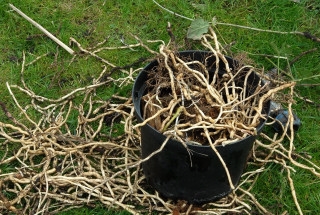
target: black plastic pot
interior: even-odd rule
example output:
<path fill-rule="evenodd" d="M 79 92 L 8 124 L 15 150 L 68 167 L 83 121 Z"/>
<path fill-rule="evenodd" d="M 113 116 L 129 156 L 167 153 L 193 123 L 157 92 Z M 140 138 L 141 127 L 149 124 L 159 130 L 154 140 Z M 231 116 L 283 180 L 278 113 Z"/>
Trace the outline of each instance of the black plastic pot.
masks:
<path fill-rule="evenodd" d="M 162 151 L 152 157 L 147 161 L 142 164 L 143 170 L 147 180 L 157 191 L 166 197 L 173 199 L 183 199 L 196 204 L 217 200 L 225 196 L 232 191 L 229 184 L 225 170 L 217 156 L 210 146 L 202 146 L 192 145 L 187 143 L 188 148 L 192 151 L 191 157 L 181 143 L 171 138 Z M 239 141 L 223 146 L 217 146 L 216 148 L 222 157 L 228 168 L 234 185 L 238 184 L 242 173 L 247 162 L 248 155 L 257 136 L 249 136 Z M 166 138 L 165 136 L 148 124 L 141 128 L 141 138 L 142 158 L 146 157 L 151 153 L 159 149 Z M 145 82 L 148 78 L 148 72 L 158 65 L 158 61 L 154 61 L 147 65 L 144 69 L 138 76 L 135 81 L 132 93 L 136 116 L 139 122 L 143 121 L 141 109 L 141 97 L 145 94 L 146 86 Z M 205 51 L 184 51 L 179 52 L 180 56 L 203 62 L 210 53 Z M 257 85 L 260 78 L 253 72 L 249 78 L 249 85 Z M 206 61 L 208 65 L 212 65 L 212 68 L 208 68 L 209 72 L 215 70 L 213 58 Z M 269 114 L 270 108 L 270 102 L 266 103 L 263 112 Z M 257 127 L 258 134 L 262 129 L 265 121 L 262 119 Z M 227 56 L 231 68 L 238 63 Z M 219 68 L 223 68 L 223 62 Z M 242 85 L 240 80 L 239 85 Z"/>

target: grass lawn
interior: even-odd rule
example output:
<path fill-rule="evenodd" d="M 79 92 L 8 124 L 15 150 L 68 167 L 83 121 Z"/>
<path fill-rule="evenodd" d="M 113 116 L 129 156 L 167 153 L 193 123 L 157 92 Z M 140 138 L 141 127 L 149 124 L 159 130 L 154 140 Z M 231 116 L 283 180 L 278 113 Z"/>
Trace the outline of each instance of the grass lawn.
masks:
<path fill-rule="evenodd" d="M 18 111 L 6 88 L 6 82 L 20 85 L 20 73 L 23 50 L 26 54 L 26 62 L 30 62 L 39 56 L 49 52 L 54 53 L 43 58 L 35 64 L 31 65 L 24 73 L 25 80 L 28 87 L 38 94 L 51 98 L 58 98 L 73 89 L 88 85 L 93 77 L 97 77 L 101 71 L 101 64 L 92 58 L 87 59 L 82 58 L 68 66 L 72 56 L 60 48 L 56 64 L 54 64 L 57 45 L 47 37 L 37 36 L 41 32 L 8 7 L 8 2 L 13 4 L 52 33 L 58 32 L 57 37 L 67 44 L 71 36 L 85 47 L 91 47 L 108 37 L 107 46 L 123 46 L 121 40 L 128 44 L 136 43 L 135 39 L 129 35 L 129 32 L 140 37 L 143 41 L 161 39 L 168 43 L 169 37 L 165 28 L 170 21 L 180 49 L 195 49 L 200 46 L 195 42 L 186 39 L 187 30 L 192 22 L 173 15 L 163 10 L 152 1 L 134 0 L 110 1 L 98 0 L 94 1 L 86 0 L 53 1 L 29 0 L 25 1 L 13 0 L 1 0 L 0 8 L 0 99 L 19 120 Z M 268 1 L 264 0 L 219 0 L 215 1 L 205 0 L 183 0 L 169 1 L 159 0 L 160 4 L 177 13 L 194 19 L 200 17 L 210 22 L 214 16 L 221 23 L 230 23 L 264 29 L 283 31 L 293 31 L 308 32 L 320 38 L 320 2 L 316 0 L 301 0 L 300 4 L 289 0 Z M 257 67 L 269 70 L 276 66 L 285 69 L 289 62 L 303 52 L 315 48 L 319 49 L 301 57 L 291 67 L 293 78 L 298 80 L 296 90 L 300 95 L 320 104 L 320 86 L 308 86 L 312 84 L 320 84 L 320 78 L 304 79 L 320 74 L 320 43 L 298 35 L 278 34 L 262 32 L 222 25 L 216 25 L 220 42 L 227 44 L 234 42 L 231 48 L 235 55 L 242 56 L 246 53 Z M 287 210 L 289 214 L 298 214 L 291 195 L 290 187 L 286 179 L 286 173 L 279 165 L 269 164 L 268 171 L 262 174 L 252 191 L 257 199 L 270 211 L 277 214 Z M 296 152 L 310 154 L 313 162 L 320 166 L 320 107 L 307 103 L 301 99 L 297 99 L 293 108 L 302 121 L 303 125 L 297 134 L 295 140 Z M 292 176 L 300 205 L 304 214 L 320 214 L 320 179 L 306 171 L 298 169 Z M 124 66 L 132 63 L 143 57 L 150 57 L 149 53 L 141 48 L 123 50 L 103 51 L 99 55 L 117 66 Z M 105 209 L 102 205 L 93 210 L 85 206 L 60 214 L 105 214 Z M 101 97 L 106 98 L 118 91 L 122 96 L 130 96 L 131 90 L 130 86 L 120 89 L 114 86 L 107 89 Z M 6 165 L 0 165 L 1 173 L 9 172 L 14 167 Z M 20 102 L 27 102 L 23 94 L 16 94 Z M 0 110 L 0 121 L 7 121 L 4 113 Z M 158 44 L 151 44 L 151 48 L 156 49 Z M 287 57 L 287 60 L 271 56 Z M 0 159 L 4 153 L 0 150 Z M 114 211 L 109 214 L 119 214 Z"/>

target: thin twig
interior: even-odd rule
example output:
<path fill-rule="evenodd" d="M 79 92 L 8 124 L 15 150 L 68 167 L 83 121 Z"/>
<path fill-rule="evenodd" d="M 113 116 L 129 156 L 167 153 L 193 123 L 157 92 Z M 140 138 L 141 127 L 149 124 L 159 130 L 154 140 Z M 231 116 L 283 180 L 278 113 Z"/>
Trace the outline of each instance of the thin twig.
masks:
<path fill-rule="evenodd" d="M 270 33 L 283 34 L 287 35 L 290 34 L 303 36 L 316 42 L 320 42 L 320 38 L 317 37 L 313 35 L 308 32 L 304 32 L 294 31 L 289 32 L 270 30 L 262 29 L 251 27 L 234 24 L 228 23 L 218 22 L 213 23 L 216 25 L 218 25 L 229 26 L 234 27 L 251 30 L 262 32 Z M 164 10 L 176 16 L 186 19 L 190 21 L 193 21 L 194 19 L 181 15 L 170 10 L 164 7 L 154 0 L 153 1 L 154 3 Z"/>
<path fill-rule="evenodd" d="M 11 4 L 9 4 L 10 7 L 24 18 L 32 24 L 37 28 L 47 35 L 47 36 L 59 45 L 72 55 L 74 55 L 74 51 L 61 41 L 49 32 L 43 27 L 32 19 L 25 14 L 13 5 Z"/>
<path fill-rule="evenodd" d="M 289 68 L 289 66 L 291 66 L 296 62 L 302 57 L 305 55 L 310 54 L 308 53 L 314 52 L 318 50 L 318 48 L 314 48 L 303 52 L 296 57 L 291 61 L 290 62 L 287 68 L 285 69 L 288 70 Z"/>

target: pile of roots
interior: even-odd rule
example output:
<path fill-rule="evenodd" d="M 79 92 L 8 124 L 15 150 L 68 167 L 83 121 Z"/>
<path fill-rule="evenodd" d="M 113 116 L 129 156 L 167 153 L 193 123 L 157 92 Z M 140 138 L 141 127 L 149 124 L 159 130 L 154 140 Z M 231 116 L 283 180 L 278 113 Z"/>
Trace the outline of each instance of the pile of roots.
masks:
<path fill-rule="evenodd" d="M 203 36 L 202 44 L 212 52 L 216 66 L 219 59 L 225 63 L 226 75 L 219 78 L 217 65 L 211 83 L 208 78 L 206 65 L 198 62 L 189 62 L 175 54 L 161 41 L 146 41 L 149 42 L 161 42 L 159 53 L 151 50 L 140 40 L 135 44 L 118 48 L 128 48 L 141 46 L 152 52 L 163 66 L 161 78 L 168 80 L 149 82 L 157 93 L 145 96 L 146 109 L 154 109 L 153 113 L 144 112 L 146 121 L 152 123 L 165 133 L 176 133 L 175 138 L 185 140 L 192 135 L 183 131 L 188 127 L 194 129 L 201 129 L 209 141 L 222 144 L 228 140 L 233 141 L 254 133 L 257 122 L 266 115 L 261 114 L 261 108 L 266 99 L 270 99 L 275 92 L 289 87 L 289 120 L 284 129 L 291 128 L 291 134 L 287 136 L 290 142 L 287 148 L 282 143 L 287 134 L 269 136 L 264 133 L 254 144 L 249 166 L 250 171 L 244 173 L 238 187 L 226 197 L 216 202 L 195 206 L 183 201 L 176 202 L 162 197 L 151 187 L 147 184 L 140 165 L 157 152 L 144 159 L 140 159 L 140 134 L 139 127 L 143 124 L 137 124 L 131 99 L 115 95 L 106 101 L 98 97 L 109 85 L 116 84 L 120 86 L 131 84 L 134 80 L 132 75 L 140 70 L 117 68 L 128 75 L 124 78 L 114 79 L 108 75 L 109 70 L 105 67 L 98 77 L 94 79 L 92 84 L 75 90 L 57 99 L 52 99 L 41 96 L 27 87 L 23 78 L 23 72 L 32 62 L 26 65 L 23 59 L 21 74 L 21 85 L 7 84 L 8 92 L 22 115 L 18 121 L 10 112 L 2 102 L 1 106 L 7 117 L 6 121 L 0 121 L 0 145 L 2 153 L 0 164 L 4 172 L 0 172 L 0 213 L 4 214 L 12 212 L 19 214 L 52 214 L 85 205 L 92 208 L 101 203 L 111 209 L 124 209 L 134 214 L 142 214 L 154 212 L 180 214 L 196 214 L 257 213 L 270 214 L 266 207 L 262 206 L 251 191 L 261 173 L 267 171 L 266 165 L 271 162 L 283 166 L 287 174 L 297 211 L 301 212 L 291 175 L 295 167 L 305 168 L 320 178 L 320 168 L 306 158 L 294 152 L 293 117 L 291 108 L 294 83 L 284 83 L 274 82 L 275 87 L 268 89 L 261 84 L 252 93 L 258 97 L 252 99 L 245 93 L 246 87 L 239 88 L 235 85 L 237 78 L 253 71 L 250 66 L 244 66 L 231 71 L 220 50 L 220 46 L 212 29 L 210 34 Z M 81 51 L 75 57 L 92 56 L 108 67 L 117 67 L 97 55 L 101 51 L 116 48 L 112 47 L 102 47 L 103 43 L 92 49 L 84 49 L 75 39 L 71 39 Z M 17 92 L 23 93 L 30 98 L 29 104 L 21 104 L 15 96 Z M 156 113 L 162 122 L 158 126 L 156 120 L 150 122 Z M 184 116 L 197 116 L 188 123 Z M 159 108 L 167 108 L 168 112 L 159 114 Z M 116 128 L 124 131 L 119 135 L 114 135 Z M 213 107 L 214 112 L 204 112 L 207 107 Z M 252 111 L 244 109 L 250 105 L 254 107 Z M 235 116 L 238 123 L 233 123 Z M 213 41 L 215 48 L 210 45 Z M 165 94 L 160 93 L 167 90 Z"/>
<path fill-rule="evenodd" d="M 157 57 L 158 64 L 149 74 L 147 92 L 143 99 L 144 109 L 143 107 L 144 118 L 150 125 L 166 135 L 171 136 L 180 141 L 198 145 L 225 145 L 242 139 L 250 135 L 257 135 L 256 129 L 260 122 L 260 119 L 266 120 L 268 112 L 266 104 L 273 95 L 279 91 L 294 85 L 294 83 L 289 83 L 274 87 L 269 86 L 270 82 L 267 82 L 257 76 L 252 66 L 244 65 L 234 60 L 223 55 L 222 48 L 217 39 L 215 32 L 210 27 L 210 33 L 203 36 L 202 41 L 203 47 L 210 49 L 208 53 L 201 53 L 204 55 L 202 61 L 195 59 L 183 59 L 178 52 L 171 51 L 170 47 L 161 46 L 160 51 L 160 56 Z M 211 43 L 216 44 L 213 49 Z"/>

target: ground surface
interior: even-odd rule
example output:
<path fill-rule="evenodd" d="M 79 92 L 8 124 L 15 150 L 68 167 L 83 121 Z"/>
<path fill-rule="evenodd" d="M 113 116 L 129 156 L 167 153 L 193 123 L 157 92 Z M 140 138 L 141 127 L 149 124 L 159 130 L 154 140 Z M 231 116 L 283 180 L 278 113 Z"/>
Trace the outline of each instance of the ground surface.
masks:
<path fill-rule="evenodd" d="M 61 27 L 57 35 L 63 42 L 68 43 L 70 37 L 74 37 L 85 47 L 92 46 L 108 37 L 107 46 L 122 46 L 121 39 L 128 44 L 137 42 L 127 33 L 130 32 L 139 36 L 142 40 L 155 39 L 169 40 L 166 30 L 167 22 L 171 22 L 173 30 L 182 49 L 197 49 L 197 43 L 185 40 L 187 29 L 191 22 L 173 15 L 161 9 L 151 1 L 130 0 L 118 1 L 89 1 L 85 0 L 73 1 L 42 1 L 38 0 L 20 1 L 13 1 L 3 0 L 0 5 L 0 100 L 5 103 L 8 109 L 14 114 L 15 107 L 5 86 L 6 82 L 20 84 L 20 71 L 23 51 L 26 51 L 26 61 L 30 62 L 37 56 L 50 52 L 56 53 L 56 43 L 45 37 L 31 36 L 42 33 L 21 17 L 9 9 L 8 3 L 12 3 L 53 33 Z M 201 17 L 210 21 L 215 15 L 219 22 L 231 23 L 265 29 L 284 31 L 296 31 L 307 32 L 320 37 L 320 3 L 315 0 L 303 1 L 296 3 L 288 0 L 268 1 L 263 0 L 255 1 L 230 0 L 226 1 L 186 1 L 179 0 L 175 1 L 158 1 L 165 7 L 190 18 L 196 18 Z M 319 49 L 302 57 L 290 67 L 295 80 L 302 79 L 319 74 L 320 68 L 320 44 L 303 37 L 295 35 L 285 35 L 266 33 L 226 26 L 216 26 L 220 35 L 220 40 L 228 43 L 236 42 L 230 49 L 236 53 L 242 53 L 246 51 L 256 66 L 267 70 L 277 66 L 284 69 L 288 62 L 280 58 L 259 56 L 259 54 L 287 57 L 291 61 L 302 52 L 315 48 Z M 56 98 L 75 88 L 86 85 L 90 80 L 101 72 L 100 65 L 93 59 L 77 61 L 68 67 L 71 57 L 68 53 L 60 48 L 60 53 L 56 64 L 52 64 L 54 60 L 54 55 L 50 55 L 30 67 L 25 73 L 25 80 L 28 86 L 40 95 L 52 98 Z M 260 203 L 276 214 L 287 209 L 290 215 L 297 213 L 291 197 L 289 185 L 282 179 L 286 177 L 281 168 L 271 163 L 269 171 L 262 175 L 253 191 Z M 309 104 L 298 98 L 294 109 L 301 119 L 303 124 L 296 137 L 295 142 L 298 152 L 302 153 L 307 152 L 316 164 L 320 165 L 320 114 L 319 107 Z M 302 210 L 307 214 L 320 214 L 320 180 L 303 170 L 297 170 L 293 177 L 297 194 Z M 116 65 L 121 66 L 133 63 L 141 57 L 149 57 L 148 53 L 139 47 L 132 50 L 104 51 L 101 55 Z M 320 77 L 299 81 L 296 90 L 302 95 L 320 104 L 320 86 L 305 86 L 301 84 L 315 84 L 320 82 Z M 104 214 L 106 209 L 102 206 L 93 210 L 86 207 L 63 213 L 64 214 Z M 116 87 L 112 87 L 105 91 L 105 99 L 111 96 L 115 91 L 119 91 Z M 122 95 L 130 96 L 130 87 L 121 90 Z M 6 166 L 0 166 L 1 170 L 5 172 L 14 167 Z M 0 112 L 0 120 L 5 120 L 4 114 Z M 23 95 L 17 97 L 23 101 Z M 57 79 L 56 73 L 61 73 Z M 157 49 L 156 44 L 152 48 Z"/>

